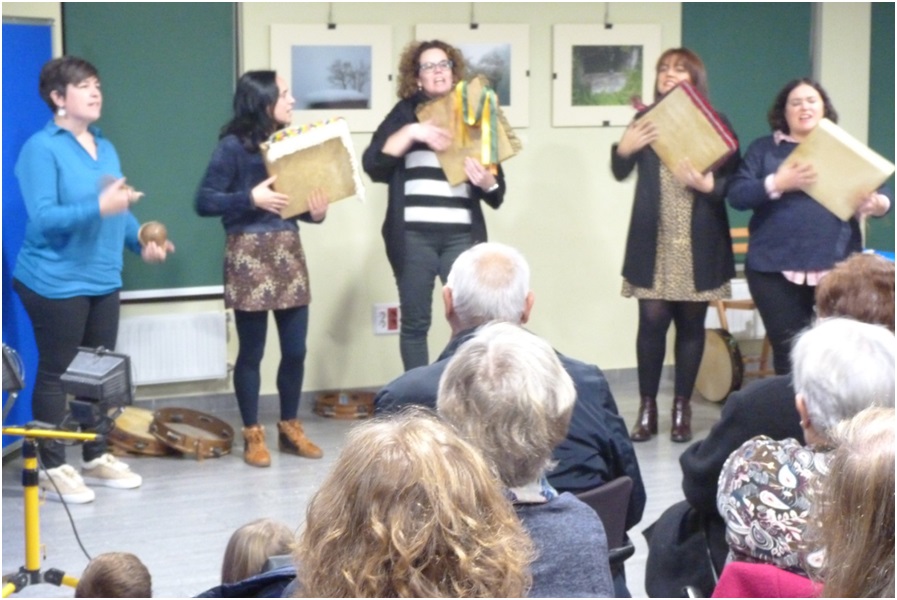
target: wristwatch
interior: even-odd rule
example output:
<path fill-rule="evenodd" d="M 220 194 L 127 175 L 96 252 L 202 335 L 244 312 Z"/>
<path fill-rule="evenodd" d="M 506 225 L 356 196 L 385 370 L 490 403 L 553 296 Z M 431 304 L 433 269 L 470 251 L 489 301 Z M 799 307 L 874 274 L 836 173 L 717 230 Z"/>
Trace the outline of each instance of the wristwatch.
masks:
<path fill-rule="evenodd" d="M 500 187 L 498 182 L 496 181 L 495 183 L 486 190 L 485 189 L 485 193 L 491 193 L 497 191 Z"/>

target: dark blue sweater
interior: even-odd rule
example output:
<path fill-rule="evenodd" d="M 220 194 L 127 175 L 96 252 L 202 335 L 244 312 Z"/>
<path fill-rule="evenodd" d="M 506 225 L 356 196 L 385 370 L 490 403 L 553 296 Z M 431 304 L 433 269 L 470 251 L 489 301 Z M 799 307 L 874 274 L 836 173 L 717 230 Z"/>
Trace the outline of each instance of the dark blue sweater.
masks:
<path fill-rule="evenodd" d="M 219 216 L 227 234 L 244 233 L 260 233 L 278 231 L 298 231 L 298 226 L 294 219 L 283 219 L 272 212 L 255 207 L 251 197 L 252 189 L 269 177 L 260 152 L 248 152 L 235 135 L 228 135 L 220 140 L 213 154 L 195 198 L 195 210 L 201 216 Z M 309 212 L 299 216 L 302 221 L 312 222 Z"/>
<path fill-rule="evenodd" d="M 729 203 L 737 210 L 754 210 L 749 224 L 750 241 L 746 262 L 747 267 L 759 272 L 803 271 L 826 270 L 852 253 L 863 249 L 858 221 L 854 217 L 845 223 L 802 191 L 785 192 L 778 200 L 771 200 L 766 191 L 764 181 L 769 174 L 775 173 L 784 160 L 797 147 L 795 143 L 785 141 L 777 145 L 771 135 L 754 141 L 747 150 L 739 170 L 732 178 L 728 192 Z"/>

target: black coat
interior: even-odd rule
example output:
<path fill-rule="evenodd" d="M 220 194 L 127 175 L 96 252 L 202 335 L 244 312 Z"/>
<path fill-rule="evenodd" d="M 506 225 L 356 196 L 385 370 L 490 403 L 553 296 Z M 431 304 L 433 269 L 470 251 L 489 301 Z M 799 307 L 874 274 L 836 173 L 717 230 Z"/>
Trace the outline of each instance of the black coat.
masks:
<path fill-rule="evenodd" d="M 614 177 L 621 182 L 637 167 L 638 176 L 627 241 L 622 274 L 633 285 L 645 288 L 653 288 L 660 209 L 660 159 L 650 146 L 626 158 L 619 157 L 615 143 L 611 152 L 611 166 Z M 736 151 L 714 172 L 714 189 L 708 194 L 693 191 L 694 200 L 691 228 L 692 251 L 695 288 L 699 291 L 715 289 L 735 276 L 734 259 L 725 202 L 727 179 L 738 170 L 741 155 Z M 719 115 L 722 121 L 732 130 L 724 116 Z"/>
<path fill-rule="evenodd" d="M 693 443 L 679 456 L 684 479 L 682 485 L 686 500 L 669 507 L 645 533 L 649 549 L 646 570 L 645 588 L 650 597 L 686 597 L 680 593 L 683 585 L 697 586 L 706 597 L 710 597 L 715 582 L 708 556 L 712 558 L 717 574 L 722 570 L 728 551 L 725 535 L 726 525 L 717 510 L 716 498 L 719 476 L 727 458 L 745 442 L 759 435 L 766 435 L 777 440 L 793 438 L 805 444 L 790 375 L 781 375 L 756 381 L 729 396 L 722 410 L 720 420 L 714 425 L 706 438 Z"/>
<path fill-rule="evenodd" d="M 385 118 L 374 134 L 370 144 L 363 154 L 362 161 L 364 170 L 373 181 L 388 184 L 388 206 L 382 229 L 388 260 L 397 279 L 400 275 L 404 263 L 405 243 L 405 222 L 404 218 L 405 200 L 405 158 L 384 154 L 382 150 L 388 138 L 406 125 L 417 122 L 416 109 L 427 97 L 420 91 L 413 96 L 399 101 Z M 499 187 L 495 192 L 487 193 L 477 186 L 470 185 L 471 199 L 476 201 L 471 203 L 471 236 L 474 244 L 487 241 L 485 220 L 479 200 L 483 200 L 495 210 L 502 204 L 506 188 L 503 172 L 500 166 L 496 177 Z"/>

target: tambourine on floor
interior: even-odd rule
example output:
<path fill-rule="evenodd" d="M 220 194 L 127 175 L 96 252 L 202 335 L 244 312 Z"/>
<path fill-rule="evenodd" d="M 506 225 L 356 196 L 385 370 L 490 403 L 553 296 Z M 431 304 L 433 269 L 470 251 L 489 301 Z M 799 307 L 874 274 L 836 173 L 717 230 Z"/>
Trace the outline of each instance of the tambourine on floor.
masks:
<path fill-rule="evenodd" d="M 338 419 L 361 419 L 373 417 L 375 393 L 370 391 L 323 391 L 316 396 L 313 410 L 316 414 L 326 417 Z"/>
<path fill-rule="evenodd" d="M 191 409 L 172 407 L 152 411 L 128 405 L 115 419 L 115 428 L 106 436 L 114 452 L 140 455 L 161 456 L 178 453 L 198 459 L 216 458 L 230 453 L 234 436 L 233 427 L 215 416 Z"/>

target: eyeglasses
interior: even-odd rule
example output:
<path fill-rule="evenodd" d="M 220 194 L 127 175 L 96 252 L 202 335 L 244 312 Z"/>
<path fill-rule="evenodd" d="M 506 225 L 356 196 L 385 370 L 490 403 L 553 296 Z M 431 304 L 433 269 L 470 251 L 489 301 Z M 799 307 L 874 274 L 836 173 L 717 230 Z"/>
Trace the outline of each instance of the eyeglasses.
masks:
<path fill-rule="evenodd" d="M 429 72 L 437 70 L 435 69 L 444 70 L 450 70 L 453 66 L 453 61 L 447 59 L 435 63 L 431 62 L 424 63 L 419 65 L 419 72 Z"/>

